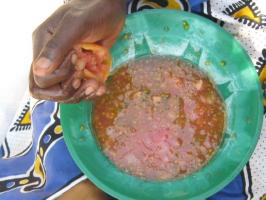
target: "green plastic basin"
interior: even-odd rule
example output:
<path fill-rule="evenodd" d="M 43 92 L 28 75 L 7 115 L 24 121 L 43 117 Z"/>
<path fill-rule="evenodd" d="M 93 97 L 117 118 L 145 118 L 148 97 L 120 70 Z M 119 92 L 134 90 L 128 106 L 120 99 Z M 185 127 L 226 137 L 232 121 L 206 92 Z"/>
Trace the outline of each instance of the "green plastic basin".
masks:
<path fill-rule="evenodd" d="M 145 181 L 121 171 L 110 162 L 101 151 L 93 135 L 91 120 L 92 103 L 88 101 L 77 104 L 61 104 L 61 121 L 63 128 L 65 141 L 74 160 L 87 177 L 102 190 L 119 199 L 125 200 L 129 199 L 150 200 L 203 199 L 217 192 L 229 183 L 241 170 L 249 159 L 255 147 L 259 137 L 262 124 L 263 109 L 261 89 L 257 74 L 249 57 L 243 48 L 232 36 L 217 25 L 202 17 L 185 12 L 160 9 L 140 12 L 127 17 L 125 26 L 112 50 L 113 62 L 113 69 L 130 60 L 149 55 L 167 55 L 181 58 L 192 62 L 211 77 L 225 102 L 227 114 L 227 124 L 222 143 L 217 152 L 208 164 L 200 170 L 182 179 L 162 182 Z"/>

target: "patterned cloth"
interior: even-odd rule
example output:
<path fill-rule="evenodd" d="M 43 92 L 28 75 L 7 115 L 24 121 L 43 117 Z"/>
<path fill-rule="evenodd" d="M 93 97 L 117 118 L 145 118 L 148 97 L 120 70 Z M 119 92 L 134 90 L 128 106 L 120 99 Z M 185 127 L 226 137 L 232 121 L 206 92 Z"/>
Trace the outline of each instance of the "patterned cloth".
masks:
<path fill-rule="evenodd" d="M 62 134 L 62 128 L 60 124 L 59 107 L 57 103 L 45 101 L 36 101 L 31 99 L 26 95 L 10 128 L 5 140 L 0 149 L 0 200 L 6 200 L 17 199 L 21 200 L 50 199 L 54 199 L 78 183 L 85 179 L 85 177 L 75 164 L 70 156 L 63 139 Z M 234 35 L 236 39 L 240 41 L 249 54 L 259 75 L 264 91 L 266 87 L 266 57 L 266 7 L 263 0 L 242 0 L 238 1 L 234 0 L 213 0 L 209 1 L 197 0 L 132 0 L 128 2 L 128 14 L 146 9 L 158 8 L 165 7 L 163 8 L 182 10 L 196 13 L 212 20 Z M 221 191 L 209 198 L 211 200 L 238 200 L 247 199 L 262 200 L 266 199 L 266 125 L 264 120 L 261 136 L 257 146 L 250 160 L 239 175 L 228 185 Z"/>

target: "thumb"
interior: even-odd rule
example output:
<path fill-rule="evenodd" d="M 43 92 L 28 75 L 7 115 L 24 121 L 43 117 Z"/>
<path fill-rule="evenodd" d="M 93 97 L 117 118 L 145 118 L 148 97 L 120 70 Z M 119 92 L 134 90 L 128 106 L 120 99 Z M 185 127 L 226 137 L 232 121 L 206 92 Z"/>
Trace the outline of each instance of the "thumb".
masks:
<path fill-rule="evenodd" d="M 50 39 L 42 49 L 40 53 L 33 63 L 33 73 L 38 76 L 45 76 L 50 74 L 54 72 L 61 64 L 65 58 L 69 53 L 73 47 L 76 42 L 78 41 L 81 36 L 81 32 L 77 31 L 78 29 L 79 31 L 79 24 L 74 22 L 77 20 L 71 17 L 65 16 L 62 20 L 55 32 Z"/>

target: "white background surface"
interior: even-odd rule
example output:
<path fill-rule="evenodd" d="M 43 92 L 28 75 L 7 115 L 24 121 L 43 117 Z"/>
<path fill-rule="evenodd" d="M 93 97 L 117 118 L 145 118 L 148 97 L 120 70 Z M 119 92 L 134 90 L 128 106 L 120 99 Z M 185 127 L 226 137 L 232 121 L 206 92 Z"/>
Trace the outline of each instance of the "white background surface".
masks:
<path fill-rule="evenodd" d="M 63 4 L 63 0 L 7 0 L 1 1 L 0 10 L 0 84 L 0 145 L 4 137 L 13 118 L 20 101 L 28 87 L 28 73 L 31 62 L 32 54 L 32 47 L 31 34 L 36 27 L 43 21 L 58 7 Z"/>

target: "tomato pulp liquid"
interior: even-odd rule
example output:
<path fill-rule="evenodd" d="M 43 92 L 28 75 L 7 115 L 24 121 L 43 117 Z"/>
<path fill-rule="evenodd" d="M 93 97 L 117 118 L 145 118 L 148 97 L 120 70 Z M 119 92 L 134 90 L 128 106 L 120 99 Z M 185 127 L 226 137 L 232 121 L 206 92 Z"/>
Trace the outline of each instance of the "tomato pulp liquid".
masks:
<path fill-rule="evenodd" d="M 149 57 L 134 61 L 123 66 L 113 73 L 107 81 L 107 91 L 105 95 L 96 99 L 94 103 L 93 114 L 92 119 L 96 137 L 103 151 L 110 160 L 119 168 L 133 175 L 144 179 L 153 180 L 166 180 L 178 178 L 185 176 L 202 168 L 211 158 L 217 149 L 222 139 L 225 123 L 225 107 L 215 87 L 208 77 L 186 62 L 166 57 Z"/>

